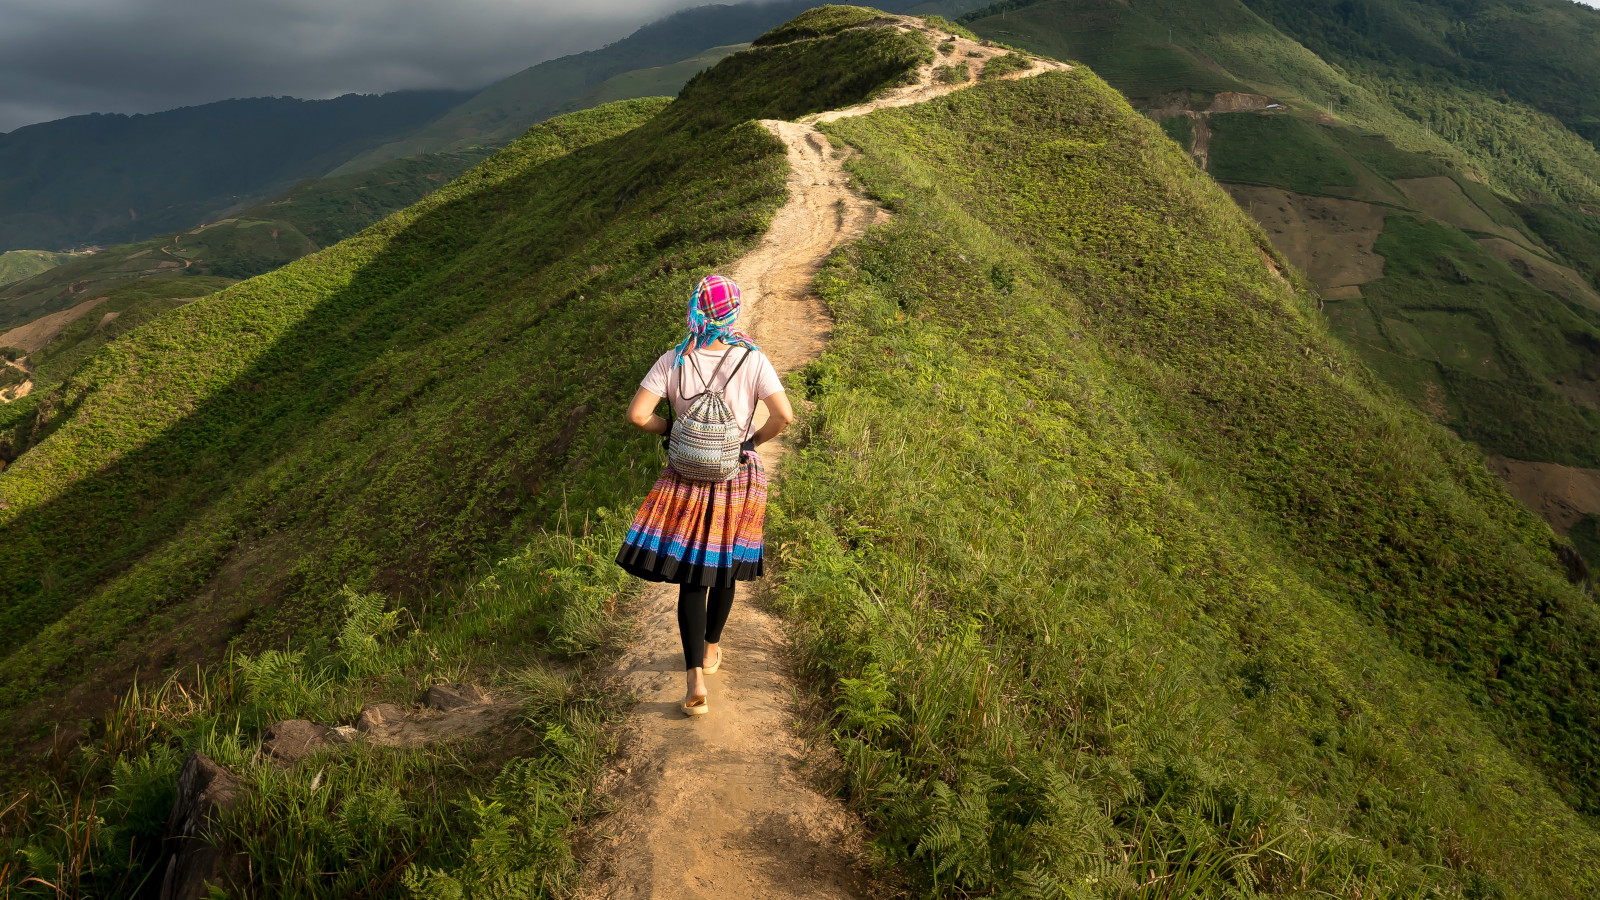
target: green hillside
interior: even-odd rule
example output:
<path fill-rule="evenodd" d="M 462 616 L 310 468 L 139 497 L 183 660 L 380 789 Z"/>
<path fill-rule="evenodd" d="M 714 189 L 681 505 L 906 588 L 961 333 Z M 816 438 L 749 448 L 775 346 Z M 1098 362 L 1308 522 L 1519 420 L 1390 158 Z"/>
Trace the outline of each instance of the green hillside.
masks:
<path fill-rule="evenodd" d="M 1332 333 L 1312 290 L 1224 190 L 1108 83 L 1082 67 L 1022 80 L 987 79 L 943 98 L 822 126 L 892 219 L 832 256 L 816 283 L 835 320 L 828 350 L 787 384 L 805 411 L 771 511 L 772 600 L 789 614 L 798 660 L 839 762 L 817 770 L 867 824 L 865 857 L 892 890 L 923 897 L 1590 897 L 1600 890 L 1600 610 L 1558 565 L 1552 532 L 1502 490 L 1476 449 L 1414 411 Z M 876 12 L 814 11 L 690 80 L 676 101 L 632 100 L 552 119 L 426 199 L 347 241 L 158 317 L 100 348 L 42 402 L 34 444 L 0 475 L 0 647 L 9 785 L 0 789 L 0 892 L 128 896 L 162 867 L 160 837 L 183 755 L 201 749 L 249 786 L 219 843 L 248 895 L 562 898 L 583 888 L 577 837 L 597 812 L 597 781 L 621 699 L 590 675 L 618 652 L 628 585 L 610 561 L 621 528 L 660 467 L 659 445 L 618 416 L 647 364 L 676 338 L 689 287 L 757 244 L 786 195 L 785 149 L 752 118 L 788 119 L 861 101 L 937 57 L 919 33 L 872 26 Z M 262 754 L 262 726 L 292 716 L 343 723 L 373 700 L 412 702 L 427 684 L 479 678 L 521 705 L 514 727 L 440 750 L 337 745 L 284 769 Z"/>
<path fill-rule="evenodd" d="M 0 254 L 0 287 L 23 280 L 56 267 L 72 259 L 72 254 L 30 250 L 11 250 Z"/>
<path fill-rule="evenodd" d="M 1545 22 L 1570 19 L 1578 36 L 1598 14 L 1566 2 L 1558 16 L 1549 4 L 1478 3 L 1469 17 L 1469 37 L 1438 24 L 1454 14 L 1447 3 L 1334 5 L 1314 2 L 1052 0 L 1001 4 L 968 15 L 971 29 L 1028 49 L 1083 60 L 1155 119 L 1266 228 L 1277 246 L 1319 287 L 1329 321 L 1378 373 L 1418 407 L 1490 452 L 1516 460 L 1567 465 L 1575 484 L 1600 479 L 1600 313 L 1600 151 L 1562 123 L 1582 119 L 1544 94 L 1503 92 L 1494 80 L 1511 78 L 1509 63 L 1438 56 L 1437 42 L 1483 55 L 1482 23 L 1529 17 Z M 1566 50 L 1538 62 L 1578 92 L 1593 75 L 1593 61 Z M 1426 8 L 1432 43 L 1409 40 Z M 1324 22 L 1330 17 L 1347 19 L 1366 39 Z"/>
<path fill-rule="evenodd" d="M 395 161 L 357 175 L 304 181 L 277 197 L 214 222 L 142 242 L 108 248 L 89 255 L 74 256 L 35 277 L 7 285 L 0 283 L 0 331 L 73 306 L 127 283 L 152 279 L 185 278 L 198 275 L 239 279 L 265 273 L 351 235 L 395 211 L 416 202 L 484 157 L 483 153 L 433 155 Z"/>
<path fill-rule="evenodd" d="M 532 664 L 542 716 L 561 709 L 561 660 L 591 652 L 606 634 L 599 615 L 620 584 L 613 566 L 595 566 L 589 541 L 574 551 L 529 535 L 606 522 L 604 508 L 622 509 L 654 480 L 657 450 L 603 411 L 616 405 L 672 336 L 681 298 L 700 274 L 753 245 L 784 195 L 783 147 L 751 118 L 797 116 L 858 101 L 932 55 L 918 38 L 880 30 L 738 54 L 690 83 L 676 104 L 634 100 L 552 120 L 421 203 L 342 244 L 158 318 L 98 352 L 54 398 L 45 438 L 0 475 L 4 617 L 34 633 L 6 638 L 7 734 L 23 751 L 59 722 L 98 710 L 107 680 L 125 685 L 133 672 L 218 657 L 227 641 L 249 649 L 326 634 L 326 622 L 352 605 L 342 585 L 412 597 L 424 626 L 404 652 L 354 664 L 344 651 L 271 659 L 281 676 L 222 674 L 202 707 L 164 717 L 161 697 L 138 705 L 138 741 L 104 743 L 97 728 L 71 776 L 107 785 L 108 845 L 86 882 L 110 893 L 141 880 L 161 858 L 150 837 L 184 748 L 199 746 L 272 785 L 274 769 L 216 727 L 255 729 L 283 714 L 331 713 L 375 690 L 408 693 L 445 649 L 454 678 L 475 653 L 490 675 L 507 676 L 495 643 L 523 635 L 521 665 Z M 239 836 L 266 885 L 338 895 L 412 865 L 411 881 L 498 880 L 512 864 L 552 891 L 572 870 L 564 820 L 584 755 L 596 752 L 594 710 L 581 699 L 564 726 L 484 762 L 415 754 L 370 759 L 389 774 L 365 783 L 366 762 L 330 775 L 329 789 L 360 801 L 384 825 L 352 831 L 349 817 L 306 818 L 286 829 L 271 803 L 299 803 L 264 786 L 257 821 Z M 6 849 L 28 847 L 27 867 L 0 869 L 8 889 L 29 872 L 87 874 L 52 835 L 80 820 L 46 783 L 0 815 Z M 468 788 L 485 803 L 517 803 L 520 826 L 491 850 L 476 844 L 497 821 L 464 798 Z M 429 590 L 473 573 L 480 557 L 519 549 L 514 558 L 466 594 Z M 315 891 L 300 886 L 338 860 L 339 877 Z M 550 804 L 537 813 L 520 809 L 532 792 Z M 38 559 L 60 561 L 39 576 Z"/>
<path fill-rule="evenodd" d="M 679 62 L 670 65 L 633 70 L 611 77 L 576 101 L 567 105 L 574 111 L 616 101 L 656 96 L 674 96 L 689 79 L 700 72 L 713 66 L 724 58 L 749 46 L 747 42 L 711 48 Z"/>
<path fill-rule="evenodd" d="M 627 37 L 608 46 L 539 63 L 488 87 L 428 125 L 394 141 L 361 154 L 333 170 L 336 175 L 363 171 L 384 161 L 420 154 L 502 146 L 519 137 L 528 127 L 551 116 L 617 100 L 676 94 L 690 77 L 727 55 L 728 46 L 748 41 L 809 7 L 809 0 L 781 0 L 777 2 L 706 5 L 683 10 L 642 27 Z"/>
<path fill-rule="evenodd" d="M 1555 571 L 1546 529 L 1501 492 L 1470 449 L 1401 407 L 1327 332 L 1309 297 L 1262 265 L 1260 233 L 1150 125 L 1093 76 L 1079 69 L 826 126 L 862 153 L 855 173 L 897 213 L 895 222 L 834 261 L 819 282 L 838 319 L 831 348 L 806 381 L 815 403 L 801 463 L 783 481 L 785 596 L 805 634 L 806 663 L 835 700 L 844 782 L 876 832 L 876 848 L 929 896 L 1229 896 L 1234 891 L 1313 896 L 1587 896 L 1597 889 L 1593 796 L 1595 605 Z"/>

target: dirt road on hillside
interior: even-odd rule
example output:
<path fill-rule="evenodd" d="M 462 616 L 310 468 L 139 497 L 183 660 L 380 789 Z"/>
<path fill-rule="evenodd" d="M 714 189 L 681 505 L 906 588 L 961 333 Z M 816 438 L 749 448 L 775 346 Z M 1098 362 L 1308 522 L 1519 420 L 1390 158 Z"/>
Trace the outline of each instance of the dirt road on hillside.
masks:
<path fill-rule="evenodd" d="M 675 623 L 676 587 L 651 584 L 638 609 L 639 641 L 616 662 L 610 675 L 640 700 L 627 725 L 605 789 L 617 811 L 597 829 L 584 897 L 623 900 L 768 900 L 772 898 L 852 898 L 865 896 L 867 886 L 857 866 L 858 825 L 837 801 L 819 794 L 796 772 L 803 750 L 795 729 L 794 686 L 782 624 L 741 590 L 721 643 L 727 655 L 720 673 L 709 677 L 711 714 L 689 720 L 678 711 L 684 691 L 683 662 Z M 966 86 L 939 83 L 934 66 L 967 62 L 975 77 L 988 59 L 1006 52 L 959 38 L 954 49 L 918 71 L 918 80 L 872 102 L 795 122 L 763 121 L 788 147 L 788 198 L 761 244 L 727 271 L 744 291 L 748 328 L 782 375 L 788 375 L 821 353 L 831 322 L 811 283 L 830 252 L 888 217 L 881 208 L 852 191 L 842 164 L 847 157 L 814 128 L 814 123 L 922 102 Z M 784 450 L 779 441 L 762 450 L 770 474 L 776 474 Z M 1068 67 L 1040 60 L 1017 78 Z M 927 31 L 920 20 L 898 17 L 901 27 Z M 945 35 L 928 33 L 936 46 Z"/>

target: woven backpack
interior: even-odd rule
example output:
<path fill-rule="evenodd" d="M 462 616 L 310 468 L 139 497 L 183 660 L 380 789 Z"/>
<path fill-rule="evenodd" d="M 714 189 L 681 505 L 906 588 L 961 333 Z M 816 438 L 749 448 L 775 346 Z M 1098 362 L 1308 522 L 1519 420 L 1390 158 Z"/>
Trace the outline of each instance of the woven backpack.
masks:
<path fill-rule="evenodd" d="M 692 398 L 684 397 L 690 404 L 683 417 L 672 423 L 667 452 L 669 465 L 682 477 L 697 482 L 722 482 L 731 479 L 742 467 L 742 436 L 754 422 L 754 405 L 744 430 L 738 427 L 737 419 L 724 398 L 726 389 L 752 352 L 747 349 L 720 389 L 711 389 L 711 381 L 701 380 L 707 388 Z M 713 382 L 727 359 L 725 355 L 711 375 Z M 680 369 L 679 395 L 683 397 L 683 376 Z"/>

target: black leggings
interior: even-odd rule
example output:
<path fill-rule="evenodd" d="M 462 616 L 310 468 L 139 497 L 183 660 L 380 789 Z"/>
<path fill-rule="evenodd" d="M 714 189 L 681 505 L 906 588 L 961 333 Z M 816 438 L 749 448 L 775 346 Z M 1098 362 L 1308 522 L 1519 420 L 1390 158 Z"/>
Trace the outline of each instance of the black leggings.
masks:
<path fill-rule="evenodd" d="M 718 643 L 733 603 L 736 587 L 714 588 L 681 584 L 677 614 L 687 670 L 703 666 L 705 658 L 705 643 Z"/>

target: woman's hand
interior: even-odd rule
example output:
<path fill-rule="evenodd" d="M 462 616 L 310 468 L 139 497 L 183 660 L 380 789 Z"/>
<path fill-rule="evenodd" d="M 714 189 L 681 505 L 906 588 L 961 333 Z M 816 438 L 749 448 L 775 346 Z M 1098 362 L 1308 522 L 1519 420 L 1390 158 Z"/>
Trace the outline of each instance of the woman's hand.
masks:
<path fill-rule="evenodd" d="M 636 393 L 626 414 L 627 422 L 648 433 L 666 436 L 670 429 L 669 421 L 653 413 L 662 397 L 641 387 Z"/>

